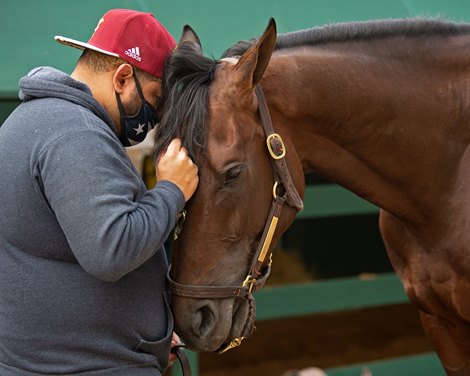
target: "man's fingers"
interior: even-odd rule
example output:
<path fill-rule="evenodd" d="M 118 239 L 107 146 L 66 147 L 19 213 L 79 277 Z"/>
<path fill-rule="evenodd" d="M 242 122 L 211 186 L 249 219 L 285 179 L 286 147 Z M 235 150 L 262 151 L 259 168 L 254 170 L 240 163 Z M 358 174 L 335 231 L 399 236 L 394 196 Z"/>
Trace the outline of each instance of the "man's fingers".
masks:
<path fill-rule="evenodd" d="M 187 156 L 189 155 L 188 151 L 183 145 L 180 150 L 182 152 Z"/>
<path fill-rule="evenodd" d="M 181 148 L 181 140 L 176 138 L 172 140 L 168 146 L 167 151 L 167 153 L 177 153 Z"/>

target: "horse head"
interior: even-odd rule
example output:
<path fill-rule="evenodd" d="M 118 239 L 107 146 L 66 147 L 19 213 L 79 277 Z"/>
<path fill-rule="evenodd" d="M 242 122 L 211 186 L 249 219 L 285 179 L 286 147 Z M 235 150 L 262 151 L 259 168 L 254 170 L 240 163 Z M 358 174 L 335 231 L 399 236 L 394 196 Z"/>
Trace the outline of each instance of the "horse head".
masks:
<path fill-rule="evenodd" d="M 269 273 L 271 248 L 291 223 L 302 204 L 296 188 L 303 193 L 304 182 L 303 173 L 293 148 L 289 149 L 289 140 L 277 135 L 270 138 L 274 146 L 266 147 L 266 136 L 258 110 L 259 102 L 255 92 L 268 66 L 276 41 L 276 26 L 272 19 L 263 34 L 243 55 L 234 59 L 213 60 L 203 56 L 198 36 L 190 27 L 185 27 L 177 48 L 167 63 L 165 86 L 165 106 L 164 115 L 156 136 L 156 154 L 174 137 L 180 137 L 199 167 L 200 182 L 196 192 L 186 206 L 187 213 L 183 230 L 173 245 L 171 270 L 169 276 L 170 286 L 173 291 L 172 304 L 177 332 L 191 349 L 198 351 L 214 351 L 233 346 L 252 332 L 254 321 L 254 301 L 251 293 L 263 284 Z M 282 208 L 275 209 L 276 197 L 289 202 Z M 276 163 L 285 163 L 285 170 L 279 173 Z M 286 170 L 290 181 L 286 183 L 284 177 Z M 281 156 L 282 162 L 277 162 L 272 158 Z M 287 149 L 287 157 L 278 155 Z M 289 204 L 293 192 L 295 204 Z M 282 213 L 269 214 L 274 210 Z M 281 143 L 276 151 L 276 142 Z"/>

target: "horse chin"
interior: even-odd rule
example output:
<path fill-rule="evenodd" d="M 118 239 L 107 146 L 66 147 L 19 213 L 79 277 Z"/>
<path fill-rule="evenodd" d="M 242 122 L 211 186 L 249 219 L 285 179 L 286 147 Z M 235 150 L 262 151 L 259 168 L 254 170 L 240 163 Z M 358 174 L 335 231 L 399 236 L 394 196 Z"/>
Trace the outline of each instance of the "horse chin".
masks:
<path fill-rule="evenodd" d="M 218 299 L 214 300 L 204 299 L 200 300 L 190 299 L 181 299 L 175 298 L 173 301 L 173 309 L 175 321 L 175 331 L 181 338 L 185 344 L 190 350 L 200 352 L 211 352 L 218 351 L 224 348 L 232 339 L 240 336 L 249 315 L 249 305 L 247 301 L 243 301 L 239 303 L 232 299 Z"/>
<path fill-rule="evenodd" d="M 243 329 L 247 322 L 249 318 L 249 303 L 247 300 L 243 300 L 234 311 L 232 325 L 230 333 L 230 337 L 227 342 L 230 342 L 232 339 L 241 337 Z"/>

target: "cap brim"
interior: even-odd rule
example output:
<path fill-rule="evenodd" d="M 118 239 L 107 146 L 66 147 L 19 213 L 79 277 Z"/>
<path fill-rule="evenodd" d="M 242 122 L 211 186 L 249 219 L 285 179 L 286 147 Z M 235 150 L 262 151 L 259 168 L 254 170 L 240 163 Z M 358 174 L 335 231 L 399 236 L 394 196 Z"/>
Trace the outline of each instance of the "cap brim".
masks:
<path fill-rule="evenodd" d="M 79 41 L 69 38 L 61 36 L 55 36 L 54 39 L 58 42 L 62 44 L 77 48 L 82 50 L 86 49 L 90 49 L 104 54 L 112 56 L 119 57 L 119 55 L 115 53 L 101 49 L 101 48 L 91 45 L 91 44 Z"/>

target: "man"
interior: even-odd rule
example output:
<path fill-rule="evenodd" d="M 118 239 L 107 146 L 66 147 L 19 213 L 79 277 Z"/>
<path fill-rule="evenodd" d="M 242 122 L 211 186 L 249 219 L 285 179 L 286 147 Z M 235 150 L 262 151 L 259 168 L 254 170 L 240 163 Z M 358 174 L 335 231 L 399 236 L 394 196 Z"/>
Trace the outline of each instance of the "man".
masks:
<path fill-rule="evenodd" d="M 127 376 L 160 375 L 168 365 L 173 326 L 165 282 L 168 265 L 162 245 L 174 226 L 178 213 L 195 190 L 198 183 L 197 169 L 179 140 L 174 140 L 156 164 L 157 185 L 148 191 L 122 147 L 141 142 L 148 130 L 158 122 L 157 106 L 161 95 L 161 80 L 165 60 L 175 47 L 175 41 L 164 27 L 150 14 L 119 9 L 110 11 L 103 16 L 88 43 L 57 36 L 58 41 L 85 50 L 71 75 L 46 67 L 36 68 L 20 81 L 20 98 L 24 101 L 0 127 L 0 375 L 17 376 L 46 375 Z"/>

